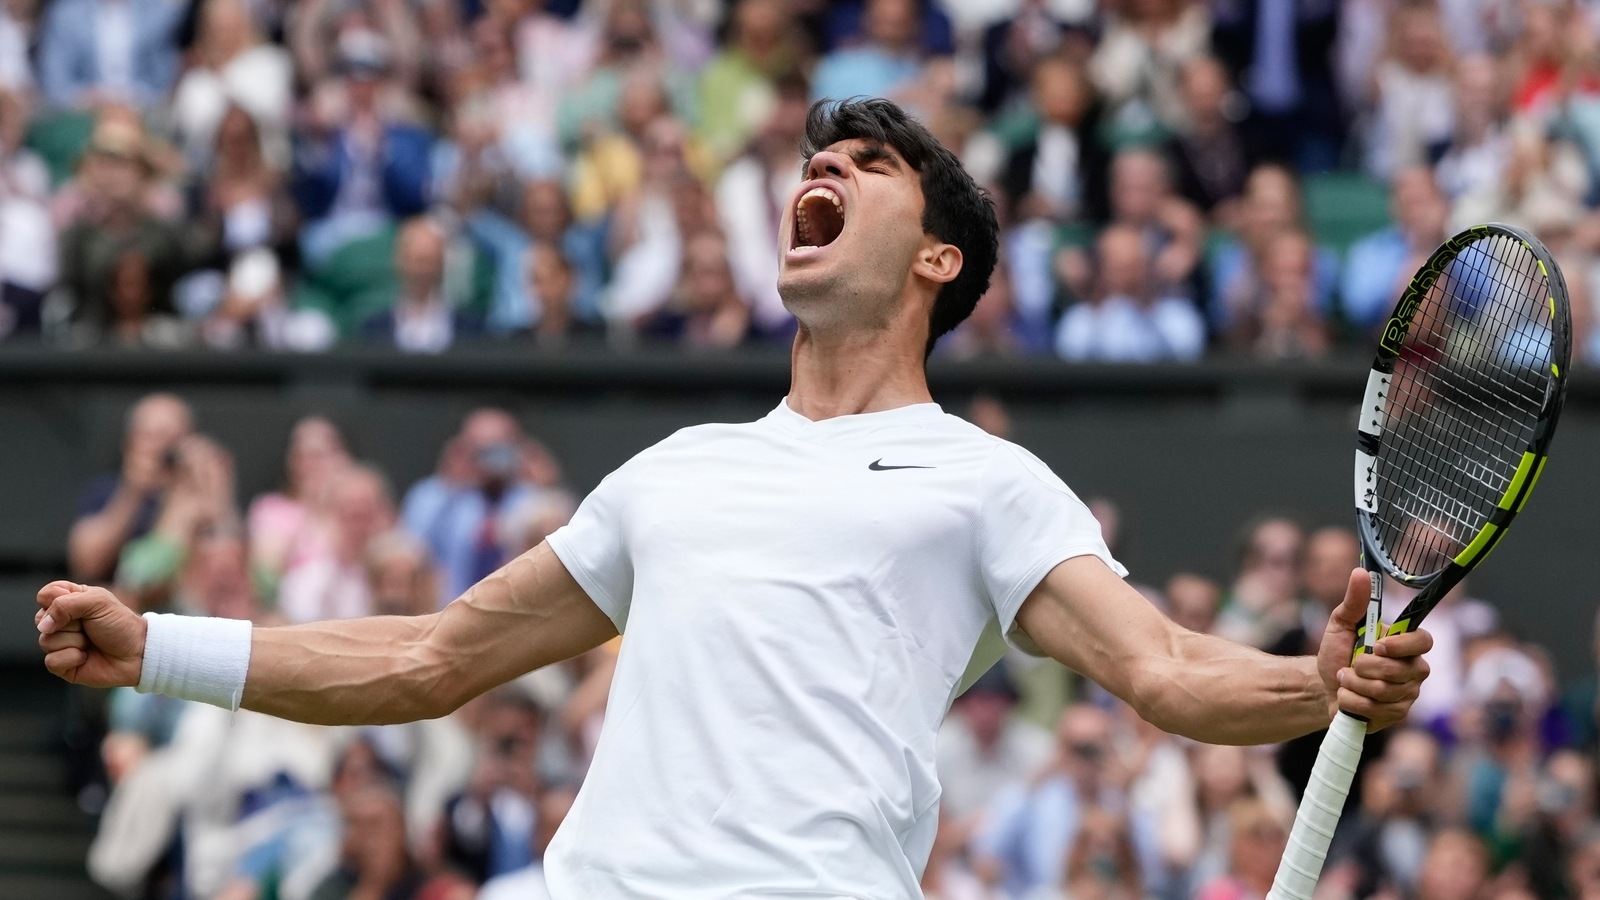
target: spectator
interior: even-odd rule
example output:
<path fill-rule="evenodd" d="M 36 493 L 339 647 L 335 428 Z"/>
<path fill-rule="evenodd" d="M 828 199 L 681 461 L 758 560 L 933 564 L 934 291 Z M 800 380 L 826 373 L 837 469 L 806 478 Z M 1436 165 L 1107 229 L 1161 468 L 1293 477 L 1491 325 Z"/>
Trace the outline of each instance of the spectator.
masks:
<path fill-rule="evenodd" d="M 1574 843 L 1572 856 L 1566 873 L 1569 896 L 1583 900 L 1593 900 L 1600 895 L 1600 826 L 1590 824 Z"/>
<path fill-rule="evenodd" d="M 576 222 L 566 190 L 559 181 L 539 179 L 527 181 L 520 195 L 520 220 L 515 223 L 490 208 L 473 209 L 465 219 L 466 230 L 479 247 L 486 251 L 496 266 L 495 293 L 486 324 L 495 333 L 515 333 L 532 329 L 542 335 L 564 334 L 576 325 L 591 326 L 600 321 L 599 298 L 605 275 L 604 224 L 588 225 Z M 561 264 L 568 281 L 565 298 L 548 297 L 537 287 L 539 263 L 535 256 L 542 248 L 550 251 Z"/>
<path fill-rule="evenodd" d="M 465 791 L 446 802 L 441 822 L 444 863 L 465 874 L 476 883 L 521 870 L 534 862 L 537 814 L 535 804 L 541 791 L 536 762 L 543 714 L 535 703 L 513 686 L 492 693 L 480 703 L 475 768 Z"/>
<path fill-rule="evenodd" d="M 343 831 L 340 866 L 311 893 L 310 900 L 362 900 L 367 897 L 380 897 L 386 900 L 425 900 L 429 880 L 419 869 L 408 850 L 401 798 L 388 787 L 368 787 L 340 797 Z"/>
<path fill-rule="evenodd" d="M 992 273 L 988 290 L 980 298 L 971 315 L 939 343 L 941 351 L 956 357 L 988 356 L 1006 356 L 1033 351 L 1048 344 L 1048 333 L 1044 324 L 1023 320 L 1016 308 L 1009 267 L 1003 260 Z"/>
<path fill-rule="evenodd" d="M 284 259 L 295 259 L 294 230 L 298 222 L 281 170 L 268 162 L 258 125 L 241 106 L 228 107 L 215 129 L 216 147 L 208 168 L 191 187 L 190 213 L 194 221 L 193 238 L 211 276 L 209 282 L 192 276 L 182 290 L 184 310 L 192 317 L 205 316 L 201 332 L 208 346 L 228 349 L 249 343 L 276 349 L 323 349 L 299 330 L 309 313 L 292 313 L 287 309 Z"/>
<path fill-rule="evenodd" d="M 1372 76 L 1373 106 L 1365 163 L 1368 173 L 1385 181 L 1402 168 L 1425 162 L 1427 146 L 1447 139 L 1451 129 L 1451 57 L 1437 7 L 1431 3 L 1408 0 L 1394 8 L 1388 28 L 1389 50 L 1376 66 Z"/>
<path fill-rule="evenodd" d="M 704 230 L 689 235 L 685 241 L 680 284 L 673 299 L 664 307 L 647 316 L 637 327 L 644 336 L 674 341 L 689 348 L 723 349 L 735 346 L 743 341 L 750 331 L 750 307 L 738 292 L 727 257 L 727 243 L 718 232 Z"/>
<path fill-rule="evenodd" d="M 1168 155 L 1174 162 L 1176 191 L 1220 226 L 1233 226 L 1237 212 L 1237 200 L 1243 192 L 1253 151 L 1245 142 L 1239 128 L 1241 99 L 1233 89 L 1225 67 L 1213 57 L 1198 56 L 1185 63 L 1178 74 L 1183 116 L 1168 147 Z"/>
<path fill-rule="evenodd" d="M 1096 184 L 1106 177 L 1110 161 L 1098 134 L 1099 117 L 1094 90 L 1079 65 L 1064 56 L 1050 56 L 1036 63 L 1031 76 L 1032 104 L 1040 120 L 1036 132 L 1009 154 L 999 176 L 1001 190 L 1017 223 L 1026 223 L 1038 220 L 1061 223 L 1085 216 L 1098 217 L 1106 201 L 1093 196 Z"/>
<path fill-rule="evenodd" d="M 1267 258 L 1276 239 L 1287 229 L 1304 229 L 1299 185 L 1295 175 L 1289 170 L 1277 164 L 1262 164 L 1251 171 L 1241 202 L 1234 232 L 1235 242 L 1225 243 L 1213 251 L 1210 262 L 1211 276 L 1209 289 L 1211 322 L 1214 332 L 1225 334 L 1233 330 L 1235 318 L 1252 308 L 1252 304 L 1268 291 L 1265 281 Z M 1318 247 L 1314 249 L 1313 278 L 1317 311 L 1324 316 L 1331 310 L 1339 272 L 1338 258 L 1330 249 Z"/>
<path fill-rule="evenodd" d="M 292 71 L 290 55 L 282 48 L 264 42 L 254 26 L 246 0 L 206 0 L 200 5 L 197 37 L 191 51 L 192 64 L 178 81 L 170 103 L 170 113 L 180 144 L 193 168 L 207 169 L 217 140 L 217 131 L 231 108 L 238 108 L 264 133 L 257 136 L 279 160 L 285 159 L 284 133 L 290 112 Z"/>
<path fill-rule="evenodd" d="M 812 75 L 812 95 L 814 99 L 841 99 L 861 95 L 895 99 L 897 92 L 911 88 L 921 75 L 923 64 L 919 30 L 921 19 L 916 0 L 866 0 L 862 16 L 862 41 L 859 45 L 834 50 L 819 61 Z"/>
<path fill-rule="evenodd" d="M 1231 841 L 1229 873 L 1202 888 L 1197 896 L 1201 900 L 1245 900 L 1266 895 L 1272 886 L 1278 863 L 1287 842 L 1288 828 L 1285 819 L 1270 805 L 1260 799 L 1246 798 L 1235 802 L 1229 812 Z"/>
<path fill-rule="evenodd" d="M 586 78 L 565 93 L 558 113 L 558 134 L 563 147 L 570 151 L 608 132 L 615 132 L 627 116 L 625 93 L 627 82 L 637 79 L 651 81 L 662 91 L 674 115 L 688 123 L 696 120 L 694 82 L 673 64 L 648 6 L 641 0 L 618 0 L 607 5 L 601 31 L 598 54 Z M 579 203 L 580 216 L 587 214 Z"/>
<path fill-rule="evenodd" d="M 284 571 L 305 555 L 325 552 L 329 536 L 325 529 L 325 516 L 330 488 L 352 461 L 343 434 L 333 422 L 319 414 L 300 418 L 291 429 L 285 454 L 283 482 L 280 491 L 259 495 L 250 505 L 247 518 L 252 566 L 274 586 Z"/>
<path fill-rule="evenodd" d="M 1591 751 L 1600 745 L 1600 667 L 1592 663 L 1582 676 L 1567 683 L 1560 697 L 1560 706 L 1569 746 L 1584 751 Z M 1600 611 L 1596 613 L 1591 646 L 1595 661 L 1600 661 Z"/>
<path fill-rule="evenodd" d="M 159 0 L 58 0 L 48 6 L 39 32 L 38 57 L 39 84 L 46 101 L 54 107 L 91 109 L 106 104 L 128 104 L 143 109 L 163 100 L 174 81 L 179 63 L 175 35 L 184 7 Z"/>
<path fill-rule="evenodd" d="M 1566 878 L 1576 854 L 1571 850 L 1580 846 L 1593 815 L 1595 794 L 1594 764 L 1590 756 L 1571 750 L 1559 750 L 1547 759 L 1534 788 L 1533 809 L 1529 812 L 1521 834 L 1516 837 L 1517 860 L 1510 867 L 1513 874 L 1527 878 L 1531 893 L 1539 897 L 1561 896 L 1564 892 Z"/>
<path fill-rule="evenodd" d="M 1174 194 L 1166 160 L 1152 150 L 1136 149 L 1121 152 L 1114 159 L 1111 170 L 1110 223 L 1132 227 L 1140 234 L 1149 260 L 1146 280 L 1153 290 L 1167 296 L 1187 297 L 1195 294 L 1194 275 L 1200 259 L 1203 220 L 1192 206 Z M 1058 254 L 1056 264 L 1061 281 L 1076 296 L 1085 296 L 1090 290 L 1091 267 L 1085 252 L 1069 246 Z"/>
<path fill-rule="evenodd" d="M 1163 129 L 1174 130 L 1185 117 L 1184 105 L 1178 94 L 1180 72 L 1187 63 L 1204 55 L 1208 49 L 1212 24 L 1205 4 L 1192 0 L 1138 0 L 1123 5 L 1120 14 L 1108 15 L 1104 30 L 1089 64 L 1094 83 L 1110 107 L 1113 129 L 1132 138 Z"/>
<path fill-rule="evenodd" d="M 535 862 L 519 870 L 486 881 L 476 900 L 549 900 L 542 864 L 544 853 L 559 826 L 569 811 L 576 797 L 576 791 L 569 786 L 555 785 L 544 789 L 540 794 L 537 803 L 533 850 Z"/>
<path fill-rule="evenodd" d="M 971 871 L 962 856 L 967 831 L 953 825 L 953 821 L 941 807 L 939 823 L 920 884 L 925 900 L 989 900 L 993 895 Z"/>
<path fill-rule="evenodd" d="M 564 490 L 552 489 L 528 494 L 505 508 L 497 528 L 507 559 L 512 559 L 534 549 L 547 537 L 569 521 L 577 506 L 576 500 Z"/>
<path fill-rule="evenodd" d="M 625 338 L 637 325 L 666 304 L 681 281 L 686 236 L 715 227 L 716 209 L 704 185 L 687 165 L 685 154 L 686 129 L 674 119 L 662 118 L 651 124 L 646 133 L 646 159 L 642 189 L 619 206 L 611 223 L 612 255 L 615 261 L 612 280 L 602 299 L 602 311 L 614 329 Z"/>
<path fill-rule="evenodd" d="M 148 534 L 129 541 L 122 550 L 115 574 L 117 584 L 132 606 L 141 609 L 165 609 L 211 615 L 213 599 L 203 585 L 191 584 L 186 564 L 196 556 L 196 548 L 204 537 L 220 533 L 233 534 L 241 545 L 232 456 L 223 447 L 204 437 L 191 434 L 174 447 L 171 485 L 163 499 L 161 509 Z M 253 612 L 255 591 L 251 589 L 248 606 Z M 220 589 L 226 592 L 234 591 L 238 586 L 229 584 Z M 237 568 L 248 573 L 247 559 Z M 231 617 L 250 618 L 251 611 Z"/>
<path fill-rule="evenodd" d="M 777 293 L 778 257 L 773 248 L 778 246 L 781 214 L 801 181 L 799 161 L 808 105 L 805 80 L 797 76 L 778 80 L 771 110 L 755 133 L 747 152 L 729 164 L 714 188 L 720 226 L 729 243 L 729 259 L 740 294 L 751 299 L 753 324 L 758 333 L 782 337 L 790 334 L 795 322 Z"/>
<path fill-rule="evenodd" d="M 1087 23 L 1076 21 L 1087 10 L 1070 4 L 1052 3 L 1045 0 L 1024 0 L 1011 16 L 998 16 L 984 30 L 982 38 L 983 67 L 982 86 L 978 96 L 978 106 L 985 113 L 991 115 L 1023 102 L 1025 89 L 1037 65 L 1045 58 L 1066 51 L 1070 38 L 1075 37 L 1070 56 L 1080 60 L 1088 54 L 1082 46 L 1084 34 L 1070 30 Z M 954 6 L 954 10 L 966 10 L 967 6 Z"/>
<path fill-rule="evenodd" d="M 408 491 L 402 508 L 405 530 L 426 542 L 445 575 L 442 599 L 452 599 L 506 562 L 503 544 L 497 534 L 500 511 L 512 506 L 538 489 L 530 480 L 522 430 L 510 414 L 498 409 L 479 409 L 470 414 L 445 449 L 439 473 L 417 483 Z"/>
<path fill-rule="evenodd" d="M 1216 633 L 1230 639 L 1255 646 L 1267 646 L 1300 620 L 1296 598 L 1304 539 L 1301 528 L 1291 520 L 1269 516 L 1248 529 L 1237 576 L 1230 590 L 1217 624 Z"/>
<path fill-rule="evenodd" d="M 174 311 L 171 288 L 190 262 L 176 226 L 149 211 L 149 189 L 154 164 L 143 131 L 134 119 L 106 116 L 96 125 L 80 174 L 84 201 L 77 219 L 60 236 L 62 287 L 73 312 L 73 344 L 91 343 L 108 338 L 120 319 L 124 324 L 143 315 L 170 316 Z"/>
<path fill-rule="evenodd" d="M 1274 236 L 1269 243 L 1254 295 L 1247 298 L 1234 312 L 1233 323 L 1227 338 L 1234 348 L 1263 359 L 1284 359 L 1320 356 L 1327 351 L 1330 337 L 1318 307 L 1316 275 L 1316 251 L 1309 237 L 1299 231 L 1287 231 Z"/>
<path fill-rule="evenodd" d="M 1062 318 L 1056 333 L 1056 352 L 1064 358 L 1077 361 L 1143 362 L 1195 359 L 1204 347 L 1204 322 L 1189 301 L 1179 296 L 1161 293 L 1152 280 L 1143 236 L 1131 225 L 1118 225 L 1107 228 L 1099 238 L 1092 297 L 1071 307 Z"/>
<path fill-rule="evenodd" d="M 1362 238 L 1351 247 L 1345 267 L 1341 291 L 1345 318 L 1363 333 L 1372 334 L 1384 323 L 1411 277 L 1448 235 L 1446 229 L 1449 208 L 1435 181 L 1433 173 L 1425 167 L 1410 167 L 1397 172 L 1392 183 L 1390 210 L 1394 225 Z"/>
<path fill-rule="evenodd" d="M 30 66 L 29 52 L 31 23 L 18 20 L 26 17 L 30 5 L 14 0 L 0 3 L 0 93 L 18 93 L 30 91 L 33 86 L 33 76 Z"/>
<path fill-rule="evenodd" d="M 1066 877 L 1058 894 L 1045 894 L 1067 900 L 1134 900 L 1147 895 L 1142 889 L 1139 865 L 1127 823 L 1121 815 L 1099 808 L 1085 809 L 1082 825 L 1067 854 Z"/>
<path fill-rule="evenodd" d="M 390 45 L 382 36 L 370 30 L 349 30 L 340 39 L 340 66 L 348 107 L 342 114 L 325 102 L 315 103 L 295 145 L 292 189 L 306 223 L 300 245 L 310 264 L 325 262 L 344 244 L 375 232 L 401 218 L 421 213 L 428 202 L 430 137 L 425 131 L 398 120 L 380 106 L 380 98 L 392 73 Z"/>
<path fill-rule="evenodd" d="M 372 612 L 372 592 L 363 563 L 372 540 L 395 526 L 395 518 L 391 492 L 385 477 L 375 468 L 362 464 L 353 464 L 344 468 L 328 487 L 328 540 L 325 546 L 289 562 L 279 583 L 277 609 L 292 623 L 365 616 Z"/>
<path fill-rule="evenodd" d="M 399 292 L 390 308 L 372 315 L 362 323 L 360 331 L 365 340 L 387 343 L 404 352 L 434 354 L 442 352 L 459 342 L 478 338 L 482 332 L 481 321 L 470 312 L 452 303 L 445 290 L 447 236 L 439 225 L 425 216 L 408 220 L 402 227 L 395 245 L 394 267 L 399 277 Z"/>
<path fill-rule="evenodd" d="M 375 538 L 368 544 L 365 559 L 367 574 L 373 597 L 373 613 L 379 615 L 427 615 L 437 610 L 439 590 L 431 556 L 423 543 L 404 531 L 393 530 Z"/>
<path fill-rule="evenodd" d="M 1206 886 L 1234 874 L 1235 826 L 1234 810 L 1241 801 L 1259 801 L 1279 823 L 1286 821 L 1292 816 L 1293 802 L 1286 785 L 1274 768 L 1271 755 L 1262 748 L 1244 748 L 1232 746 L 1196 745 L 1191 748 L 1191 763 L 1196 791 L 1196 806 L 1202 832 L 1200 849 L 1187 873 L 1191 893 L 1198 893 Z"/>
<path fill-rule="evenodd" d="M 1489 879 L 1489 857 L 1481 841 L 1469 832 L 1455 828 L 1447 828 L 1436 833 L 1429 844 L 1415 896 L 1419 900 L 1467 900 L 1480 896 Z"/>
<path fill-rule="evenodd" d="M 108 277 L 107 298 L 110 313 L 100 340 L 104 343 L 129 348 L 180 349 L 192 343 L 194 336 L 193 329 L 175 316 L 157 309 L 156 297 L 158 289 L 151 261 L 137 250 L 128 250 L 116 256 Z"/>
<path fill-rule="evenodd" d="M 41 328 L 41 310 L 46 293 L 54 286 L 57 278 L 56 233 L 47 207 L 49 176 L 40 158 L 22 146 L 29 111 L 25 96 L 0 86 L 0 341 L 15 336 L 37 337 Z"/>
<path fill-rule="evenodd" d="M 796 76 L 804 56 L 789 6 L 780 0 L 739 0 L 729 15 L 730 30 L 727 44 L 700 74 L 699 107 L 702 112 L 698 133 L 718 163 L 737 157 L 773 116 L 774 107 L 781 101 L 777 89 L 782 80 Z"/>
<path fill-rule="evenodd" d="M 1380 758 L 1363 767 L 1359 811 L 1350 817 L 1351 824 L 1343 829 L 1333 856 L 1337 864 L 1352 863 L 1358 895 L 1367 896 L 1387 890 L 1408 895 L 1415 891 L 1421 873 L 1430 831 L 1439 823 L 1442 801 L 1450 786 L 1442 775 L 1439 742 L 1425 729 L 1405 729 L 1391 735 Z"/>
<path fill-rule="evenodd" d="M 951 712 L 941 727 L 938 740 L 938 773 L 942 789 L 941 802 L 941 829 L 963 836 L 957 843 L 963 843 L 983 812 L 990 808 L 996 796 L 1013 781 L 1039 771 L 1053 756 L 1049 732 L 1016 715 L 1019 691 L 1001 663 L 979 677 L 952 705 Z"/>
<path fill-rule="evenodd" d="M 1232 3 L 1213 6 L 1212 46 L 1250 102 L 1250 112 L 1245 122 L 1247 145 L 1258 148 L 1264 158 L 1285 162 L 1302 172 L 1322 172 L 1335 166 L 1342 136 L 1332 63 L 1332 47 L 1336 37 L 1340 3 L 1317 4 L 1304 8 L 1290 0 L 1262 0 L 1252 3 Z"/>
<path fill-rule="evenodd" d="M 73 578 L 84 581 L 101 581 L 110 577 L 125 544 L 149 532 L 162 509 L 164 496 L 171 486 L 177 462 L 176 448 L 192 431 L 192 415 L 186 402 L 172 394 L 151 394 L 140 400 L 128 413 L 120 474 L 102 474 L 87 486 L 79 502 L 77 516 L 68 537 L 68 566 Z"/>
<path fill-rule="evenodd" d="M 1436 178 L 1439 186 L 1451 201 L 1489 189 L 1500 181 L 1510 161 L 1512 145 L 1506 126 L 1506 94 L 1502 81 L 1502 64 L 1488 55 L 1474 55 L 1461 58 L 1455 66 L 1452 111 L 1453 126 L 1449 135 L 1429 149 Z"/>
<path fill-rule="evenodd" d="M 1222 587 L 1210 579 L 1191 573 L 1178 573 L 1168 580 L 1164 590 L 1169 606 L 1169 614 L 1174 621 L 1186 628 L 1197 633 L 1211 633 L 1222 598 Z"/>
<path fill-rule="evenodd" d="M 1062 714 L 1057 729 L 1058 750 L 1056 758 L 1042 770 L 1030 776 L 1018 772 L 1019 779 L 997 795 L 973 843 L 977 871 L 990 886 L 998 886 L 1009 895 L 1020 895 L 1037 888 L 1064 884 L 1067 871 L 1067 857 L 1092 809 L 1121 812 L 1127 809 L 1127 794 L 1112 774 L 1115 769 L 1110 718 L 1095 706 L 1080 703 L 1069 706 Z M 1153 823 L 1142 821 L 1136 816 L 1128 824 L 1141 862 L 1154 860 Z"/>

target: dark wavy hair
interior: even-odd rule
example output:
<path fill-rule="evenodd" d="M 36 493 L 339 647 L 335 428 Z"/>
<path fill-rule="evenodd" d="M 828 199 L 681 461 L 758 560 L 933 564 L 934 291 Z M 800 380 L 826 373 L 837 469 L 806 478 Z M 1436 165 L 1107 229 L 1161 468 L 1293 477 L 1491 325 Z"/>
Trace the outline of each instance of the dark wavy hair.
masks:
<path fill-rule="evenodd" d="M 958 275 L 940 289 L 931 312 L 925 356 L 931 353 L 937 340 L 969 316 L 988 287 L 997 259 L 999 230 L 993 200 L 973 180 L 956 156 L 938 142 L 928 129 L 891 101 L 879 98 L 853 98 L 841 101 L 823 100 L 811 105 L 802 150 L 805 167 L 816 153 L 840 141 L 861 140 L 894 148 L 919 175 L 925 206 L 921 224 L 924 232 L 961 250 L 963 261 Z"/>

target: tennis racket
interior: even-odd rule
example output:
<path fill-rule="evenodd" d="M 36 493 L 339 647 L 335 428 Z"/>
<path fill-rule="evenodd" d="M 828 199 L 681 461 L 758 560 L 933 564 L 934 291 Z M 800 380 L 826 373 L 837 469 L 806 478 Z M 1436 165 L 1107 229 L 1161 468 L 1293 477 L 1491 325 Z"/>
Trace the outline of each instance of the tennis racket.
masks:
<path fill-rule="evenodd" d="M 1445 241 L 1413 277 L 1382 332 L 1358 421 L 1354 489 L 1363 562 L 1371 577 L 1371 600 L 1354 655 L 1372 651 L 1378 633 L 1384 574 L 1418 592 L 1383 634 L 1409 633 L 1499 543 L 1538 481 L 1563 401 L 1570 350 L 1569 302 L 1564 281 L 1549 251 L 1535 237 L 1515 227 L 1493 224 L 1473 227 Z M 1311 898 L 1358 763 L 1366 732 L 1364 720 L 1340 711 L 1322 743 L 1268 900 L 1307 900 Z"/>

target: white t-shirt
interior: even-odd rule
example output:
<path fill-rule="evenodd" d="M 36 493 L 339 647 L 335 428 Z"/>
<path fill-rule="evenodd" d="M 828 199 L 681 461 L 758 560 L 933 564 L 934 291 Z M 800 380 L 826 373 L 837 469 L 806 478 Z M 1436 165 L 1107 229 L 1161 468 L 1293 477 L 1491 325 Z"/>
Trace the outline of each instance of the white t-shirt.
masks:
<path fill-rule="evenodd" d="M 544 860 L 553 898 L 915 898 L 937 825 L 936 733 L 958 689 L 998 659 L 1021 603 L 1057 563 L 1092 554 L 1121 574 L 1086 507 L 1036 457 L 928 404 L 812 422 L 782 405 L 757 423 L 689 427 L 637 456 L 604 480 L 548 543 L 589 596 L 625 632 L 599 744 L 586 780 Z"/>

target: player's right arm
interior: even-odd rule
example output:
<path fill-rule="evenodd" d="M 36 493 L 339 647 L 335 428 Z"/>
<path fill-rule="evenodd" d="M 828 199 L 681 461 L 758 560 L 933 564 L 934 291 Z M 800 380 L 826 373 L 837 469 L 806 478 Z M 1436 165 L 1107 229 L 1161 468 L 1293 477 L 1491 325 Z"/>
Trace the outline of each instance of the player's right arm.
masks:
<path fill-rule="evenodd" d="M 486 690 L 533 669 L 571 657 L 600 644 L 617 633 L 612 621 L 592 602 L 547 544 L 541 544 L 483 580 L 436 614 L 412 617 L 385 616 L 253 629 L 242 706 L 286 719 L 319 724 L 383 724 L 443 716 Z M 38 620 L 47 669 L 66 680 L 98 687 L 139 685 L 144 659 L 146 622 L 105 590 L 57 581 L 40 590 Z"/>

